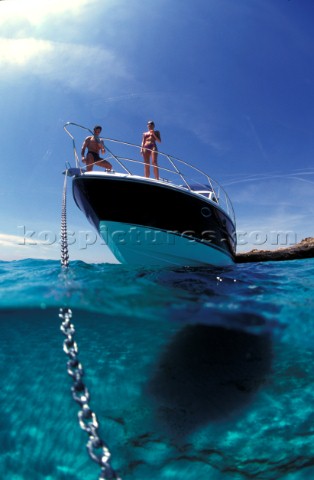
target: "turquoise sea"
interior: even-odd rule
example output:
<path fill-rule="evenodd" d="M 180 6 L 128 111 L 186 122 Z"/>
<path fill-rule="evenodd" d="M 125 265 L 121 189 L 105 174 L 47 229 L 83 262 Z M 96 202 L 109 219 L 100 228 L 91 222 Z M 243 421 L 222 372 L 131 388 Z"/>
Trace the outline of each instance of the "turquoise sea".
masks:
<path fill-rule="evenodd" d="M 64 336 L 60 328 L 59 307 L 71 308 L 79 359 L 84 369 L 84 381 L 90 393 L 89 405 L 98 418 L 100 436 L 110 448 L 112 466 L 123 480 L 312 480 L 314 476 L 314 259 L 244 264 L 225 269 L 193 268 L 164 269 L 72 262 L 66 270 L 56 261 L 30 260 L 0 262 L 0 288 L 1 324 L 0 347 L 1 410 L 0 431 L 0 479 L 5 480 L 92 480 L 99 478 L 100 468 L 89 456 L 85 446 L 89 436 L 78 424 L 79 404 L 73 400 L 71 392 L 73 380 L 67 373 L 67 356 L 63 349 Z"/>

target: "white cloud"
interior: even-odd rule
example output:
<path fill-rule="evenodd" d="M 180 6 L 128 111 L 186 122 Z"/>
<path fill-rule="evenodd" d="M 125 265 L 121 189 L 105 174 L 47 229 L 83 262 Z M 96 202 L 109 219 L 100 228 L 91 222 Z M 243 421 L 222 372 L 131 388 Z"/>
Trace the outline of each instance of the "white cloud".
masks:
<path fill-rule="evenodd" d="M 2 65 L 6 65 L 28 66 L 32 61 L 35 65 L 35 61 L 41 58 L 45 58 L 47 54 L 51 54 L 54 50 L 52 42 L 29 38 L 27 39 L 0 39 L 0 61 Z"/>
<path fill-rule="evenodd" d="M 98 0 L 6 0 L 0 2 L 0 25 L 2 29 L 2 37 L 0 37 L 0 63 L 2 67 L 2 79 L 13 74 L 35 76 L 49 82 L 57 82 L 64 86 L 74 89 L 102 93 L 102 86 L 106 92 L 109 83 L 112 87 L 119 78 L 130 80 L 130 76 L 122 62 L 113 51 L 102 47 L 98 44 L 94 46 L 80 44 L 75 41 L 63 42 L 48 37 L 57 29 L 65 29 L 70 15 L 72 20 L 73 15 L 79 15 L 80 19 L 91 18 L 84 15 L 84 7 L 88 7 L 90 13 L 92 7 L 97 7 Z M 103 8 L 112 5 L 111 0 L 101 2 Z"/>
<path fill-rule="evenodd" d="M 47 240 L 43 240 L 37 239 L 35 240 L 30 237 L 18 235 L 6 234 L 0 234 L 0 243 L 1 247 L 14 247 L 30 245 L 47 245 Z"/>
<path fill-rule="evenodd" d="M 2 247 L 5 246 L 15 246 L 22 243 L 19 242 L 22 242 L 23 238 L 22 236 L 13 235 L 7 234 L 0 234 L 0 244 Z"/>
<path fill-rule="evenodd" d="M 22 18 L 32 25 L 37 25 L 43 22 L 48 17 L 52 15 L 58 15 L 63 14 L 69 11 L 79 14 L 84 6 L 95 2 L 95 0 L 36 0 L 5 0 L 0 3 L 0 24 L 4 25 L 9 21 L 20 21 Z"/>
<path fill-rule="evenodd" d="M 99 46 L 95 47 L 69 43 L 55 42 L 44 40 L 39 40 L 34 38 L 12 39 L 0 39 L 0 63 L 5 67 L 18 68 L 20 73 L 24 73 L 34 75 L 42 78 L 46 81 L 58 82 L 71 88 L 79 90 L 99 91 L 100 85 L 106 89 L 107 84 L 113 85 L 117 79 L 125 79 L 130 80 L 130 75 L 124 65 L 113 52 Z M 97 75 L 93 75 L 91 82 L 90 74 L 97 68 Z M 8 68 L 2 69 L 9 72 Z M 106 75 L 110 70 L 110 76 Z"/>
<path fill-rule="evenodd" d="M 47 229 L 47 238 L 41 240 L 38 234 L 33 236 L 29 235 L 25 231 L 25 235 L 0 234 L 0 260 L 7 261 L 17 260 L 29 258 L 58 260 L 59 262 L 61 255 L 59 239 L 51 231 Z M 105 262 L 112 263 L 118 263 L 117 261 L 106 245 L 97 237 L 96 243 L 84 243 L 83 236 L 80 241 L 78 232 L 78 239 L 73 245 L 69 244 L 68 248 L 70 261 L 80 260 L 91 263 L 101 263 Z M 42 231 L 43 235 L 46 232 Z M 31 229 L 29 233 L 33 231 Z M 71 241 L 71 236 L 69 240 Z"/>
<path fill-rule="evenodd" d="M 60 259 L 60 247 L 57 242 L 52 245 L 48 245 L 46 241 L 38 239 L 34 240 L 31 238 L 27 238 L 23 236 L 7 234 L 0 234 L 1 260 L 5 260 L 7 261 L 25 258 L 40 258 L 44 259 L 48 258 L 55 259 Z"/>

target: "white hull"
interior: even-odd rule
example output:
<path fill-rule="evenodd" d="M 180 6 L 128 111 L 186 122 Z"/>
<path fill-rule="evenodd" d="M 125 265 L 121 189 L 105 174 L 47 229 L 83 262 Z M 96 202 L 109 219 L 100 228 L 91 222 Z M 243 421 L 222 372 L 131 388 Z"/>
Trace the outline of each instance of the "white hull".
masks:
<path fill-rule="evenodd" d="M 183 266 L 199 266 L 207 264 L 213 266 L 229 266 L 234 264 L 233 260 L 231 256 L 227 254 L 225 250 L 220 249 L 213 245 L 185 236 L 170 232 L 122 223 L 107 221 L 101 221 L 99 225 L 99 230 L 103 240 L 108 246 L 118 261 L 124 264 L 143 265 L 151 265 L 168 266 L 172 265 Z"/>

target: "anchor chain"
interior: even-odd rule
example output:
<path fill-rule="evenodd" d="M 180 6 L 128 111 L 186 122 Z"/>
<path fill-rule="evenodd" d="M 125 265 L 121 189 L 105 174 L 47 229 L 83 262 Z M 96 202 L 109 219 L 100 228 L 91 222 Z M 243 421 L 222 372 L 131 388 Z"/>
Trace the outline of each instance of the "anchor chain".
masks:
<path fill-rule="evenodd" d="M 66 337 L 63 343 L 63 350 L 69 358 L 67 365 L 67 373 L 72 377 L 73 383 L 71 390 L 73 399 L 79 404 L 80 410 L 78 414 L 79 426 L 88 434 L 89 438 L 86 447 L 90 458 L 101 467 L 101 473 L 98 480 L 121 480 L 110 464 L 111 454 L 108 447 L 100 437 L 98 433 L 99 424 L 96 415 L 89 406 L 90 394 L 83 380 L 84 370 L 82 365 L 78 358 L 78 346 L 74 339 L 75 329 L 73 323 L 71 323 L 72 311 L 67 308 L 60 308 L 59 316 L 62 320 L 60 329 Z"/>
<path fill-rule="evenodd" d="M 64 267 L 68 267 L 69 263 L 68 245 L 67 238 L 67 232 L 66 209 L 66 198 L 67 176 L 67 170 L 65 173 L 62 202 L 61 227 L 60 237 L 61 249 L 61 265 Z"/>
<path fill-rule="evenodd" d="M 99 480 L 122 480 L 116 473 L 110 464 L 111 454 L 107 446 L 98 433 L 99 424 L 96 415 L 89 406 L 90 394 L 82 378 L 84 374 L 84 369 L 78 358 L 78 346 L 74 339 L 75 329 L 73 323 L 71 323 L 72 313 L 71 309 L 67 308 L 60 308 L 59 313 L 59 317 L 62 321 L 60 328 L 62 332 L 66 337 L 63 343 L 63 350 L 69 358 L 67 364 L 67 371 L 74 381 L 71 390 L 73 399 L 80 405 L 80 410 L 78 414 L 79 425 L 89 436 L 86 446 L 90 458 L 100 466 L 101 470 Z M 61 230 L 61 266 L 68 268 L 69 262 L 67 235 L 66 206 L 66 182 L 67 172 L 65 172 L 65 179 L 63 192 Z"/>

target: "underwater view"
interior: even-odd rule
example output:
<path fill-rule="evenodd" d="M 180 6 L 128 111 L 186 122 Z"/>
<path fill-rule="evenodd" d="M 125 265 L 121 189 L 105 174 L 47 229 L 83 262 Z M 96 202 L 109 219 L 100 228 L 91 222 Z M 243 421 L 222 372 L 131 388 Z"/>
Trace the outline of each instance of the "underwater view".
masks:
<path fill-rule="evenodd" d="M 199 268 L 159 269 L 106 264 L 88 264 L 75 260 L 64 270 L 56 260 L 20 260 L 0 263 L 1 371 L 0 475 L 3 480 L 71 480 L 105 478 L 118 478 L 134 480 L 207 479 L 309 480 L 314 478 L 314 379 L 313 366 L 314 324 L 313 311 L 314 259 L 292 261 L 240 264 L 225 269 Z M 67 356 L 63 346 L 64 336 L 61 330 L 60 308 L 71 309 L 79 360 L 84 368 L 84 382 L 90 394 L 89 404 L 99 423 L 99 435 L 111 451 L 110 464 L 117 477 L 101 476 L 100 466 L 90 457 L 86 448 L 89 434 L 80 427 L 78 416 L 80 404 L 72 399 L 73 381 L 67 373 Z"/>

